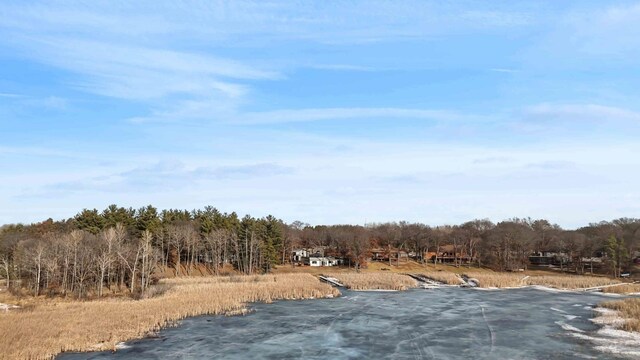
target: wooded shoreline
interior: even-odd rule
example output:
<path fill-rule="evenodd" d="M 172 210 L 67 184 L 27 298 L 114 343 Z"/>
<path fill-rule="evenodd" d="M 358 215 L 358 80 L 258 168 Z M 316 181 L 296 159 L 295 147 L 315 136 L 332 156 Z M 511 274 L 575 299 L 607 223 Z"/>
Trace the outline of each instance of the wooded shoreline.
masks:
<path fill-rule="evenodd" d="M 187 277 L 164 279 L 152 287 L 154 296 L 139 300 L 129 300 L 125 298 L 108 298 L 92 301 L 65 300 L 41 297 L 35 302 L 31 296 L 23 299 L 23 308 L 0 313 L 0 347 L 3 351 L 1 357 L 8 359 L 37 358 L 48 359 L 63 351 L 82 351 L 115 350 L 117 343 L 147 336 L 163 327 L 172 325 L 186 317 L 208 314 L 240 315 L 245 313 L 247 304 L 253 302 L 268 302 L 284 299 L 308 299 L 340 296 L 337 289 L 319 281 L 316 276 L 304 273 L 278 273 L 271 275 L 246 275 Z M 605 286 L 609 284 L 620 284 L 619 280 L 602 277 L 573 276 L 535 273 L 525 274 L 499 273 L 486 270 L 473 273 L 483 288 L 506 288 L 537 285 L 566 290 L 582 289 L 587 286 Z M 328 274 L 338 279 L 349 288 L 356 290 L 385 289 L 394 290 L 404 290 L 417 287 L 418 283 L 410 277 L 397 272 L 404 270 L 397 268 L 392 271 L 379 271 L 371 270 L 358 273 L 348 269 Z M 447 281 L 459 277 L 456 267 L 441 266 L 439 270 L 425 269 L 424 274 L 434 279 Z M 607 302 L 605 306 L 614 307 L 626 317 L 625 305 Z M 291 270 L 286 267 L 276 270 L 281 271 Z M 623 329 L 638 330 L 631 327 Z"/>

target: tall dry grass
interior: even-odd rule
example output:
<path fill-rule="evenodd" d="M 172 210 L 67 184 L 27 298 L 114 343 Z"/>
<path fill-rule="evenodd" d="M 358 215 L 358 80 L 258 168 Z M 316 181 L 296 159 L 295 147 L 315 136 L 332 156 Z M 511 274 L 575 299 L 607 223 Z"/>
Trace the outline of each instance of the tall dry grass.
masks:
<path fill-rule="evenodd" d="M 620 283 L 620 281 L 604 277 L 576 275 L 537 275 L 529 276 L 522 273 L 498 273 L 476 272 L 470 272 L 465 275 L 478 280 L 481 288 L 501 288 L 518 287 L 532 285 L 544 286 L 559 289 L 582 289 L 603 286 Z"/>
<path fill-rule="evenodd" d="M 524 279 L 525 275 L 521 274 L 507 273 L 498 273 L 476 272 L 469 272 L 465 274 L 470 278 L 473 278 L 479 280 L 479 286 L 483 288 L 501 288 L 518 287 L 528 285 Z"/>
<path fill-rule="evenodd" d="M 426 271 L 421 271 L 420 274 L 428 278 L 445 284 L 452 285 L 460 285 L 462 282 L 459 276 L 452 272 L 444 271 L 428 270 Z"/>
<path fill-rule="evenodd" d="M 114 349 L 119 342 L 142 337 L 186 317 L 207 314 L 228 314 L 241 313 L 248 302 L 270 302 L 277 299 L 306 299 L 340 295 L 338 290 L 319 281 L 310 274 L 284 274 L 276 275 L 221 277 L 180 278 L 161 281 L 159 289 L 164 288 L 164 293 L 155 297 L 137 301 L 129 300 L 106 300 L 87 302 L 45 302 L 30 309 L 0 314 L 0 359 L 33 359 L 50 358 L 63 351 L 81 351 Z"/>
<path fill-rule="evenodd" d="M 602 288 L 602 292 L 607 293 L 625 294 L 629 294 L 640 293 L 640 284 L 622 284 L 622 285 L 606 287 Z"/>
<path fill-rule="evenodd" d="M 601 306 L 618 311 L 623 319 L 625 319 L 622 325 L 620 326 L 623 330 L 630 331 L 640 332 L 640 298 L 630 298 L 622 300 L 614 301 L 610 301 L 602 303 Z"/>
<path fill-rule="evenodd" d="M 605 277 L 578 275 L 559 275 L 557 276 L 533 276 L 526 280 L 531 285 L 537 285 L 550 287 L 560 289 L 585 289 L 621 283 L 619 280 L 612 279 Z"/>
<path fill-rule="evenodd" d="M 326 275 L 337 279 L 348 288 L 355 290 L 405 290 L 417 287 L 417 281 L 408 276 L 389 272 L 377 272 L 375 273 L 327 273 Z"/>

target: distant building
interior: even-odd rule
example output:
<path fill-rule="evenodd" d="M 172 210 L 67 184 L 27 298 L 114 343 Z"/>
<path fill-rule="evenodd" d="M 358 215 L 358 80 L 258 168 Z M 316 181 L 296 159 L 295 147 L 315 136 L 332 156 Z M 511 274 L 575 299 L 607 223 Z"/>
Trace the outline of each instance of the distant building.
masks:
<path fill-rule="evenodd" d="M 529 261 L 531 265 L 543 266 L 560 265 L 568 264 L 570 261 L 568 254 L 564 252 L 544 251 L 538 251 L 529 256 Z"/>
<path fill-rule="evenodd" d="M 304 259 L 305 258 L 309 257 L 309 253 L 307 250 L 303 249 L 297 249 L 292 252 L 292 261 L 294 264 L 297 263 L 302 263 Z"/>
<path fill-rule="evenodd" d="M 455 246 L 452 244 L 448 244 L 446 245 L 442 245 L 437 248 L 436 251 L 428 251 L 424 253 L 423 257 L 425 260 L 435 262 L 437 258 L 438 263 L 471 263 L 475 259 L 465 251 L 463 246 Z"/>
<path fill-rule="evenodd" d="M 375 248 L 370 251 L 371 253 L 371 261 L 381 261 L 386 262 L 390 261 L 395 262 L 405 262 L 409 260 L 409 253 L 403 250 L 394 248 Z"/>
<path fill-rule="evenodd" d="M 336 258 L 331 256 L 324 256 L 324 248 L 316 247 L 318 248 L 306 249 L 298 249 L 293 251 L 291 257 L 292 263 L 297 265 L 312 266 L 316 267 L 321 266 L 336 266 L 342 263 L 341 259 Z"/>
<path fill-rule="evenodd" d="M 337 266 L 338 264 L 338 259 L 331 257 L 315 256 L 311 256 L 304 259 L 303 264 L 306 265 L 314 267 L 331 266 Z"/>

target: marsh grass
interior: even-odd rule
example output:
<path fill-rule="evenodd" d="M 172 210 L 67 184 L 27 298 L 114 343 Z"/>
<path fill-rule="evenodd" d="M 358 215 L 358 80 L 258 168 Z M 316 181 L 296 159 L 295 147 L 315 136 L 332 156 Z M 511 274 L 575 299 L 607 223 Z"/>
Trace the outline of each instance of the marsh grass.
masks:
<path fill-rule="evenodd" d="M 449 285 L 460 285 L 462 282 L 459 276 L 453 272 L 443 271 L 429 270 L 431 271 L 421 271 L 420 274 L 430 279 Z"/>
<path fill-rule="evenodd" d="M 375 273 L 327 273 L 326 275 L 337 279 L 348 288 L 354 290 L 405 290 L 417 287 L 417 281 L 408 276 L 389 272 L 377 272 Z"/>
<path fill-rule="evenodd" d="M 478 279 L 481 288 L 505 288 L 526 286 L 531 285 L 544 286 L 559 289 L 568 289 L 572 290 L 589 288 L 620 283 L 620 281 L 604 277 L 576 275 L 535 275 L 529 276 L 523 273 L 498 273 L 476 272 L 470 272 L 465 274 L 471 278 Z"/>
<path fill-rule="evenodd" d="M 623 330 L 630 331 L 640 332 L 640 298 L 630 298 L 622 300 L 612 301 L 605 302 L 600 305 L 603 307 L 618 311 L 620 315 L 624 320 L 624 321 L 620 326 Z"/>
<path fill-rule="evenodd" d="M 606 293 L 625 294 L 629 294 L 640 293 L 640 284 L 624 284 L 619 286 L 603 287 L 602 292 Z"/>
<path fill-rule="evenodd" d="M 526 276 L 522 274 L 502 273 L 472 272 L 469 272 L 464 274 L 470 278 L 478 279 L 479 283 L 479 286 L 483 288 L 501 288 L 518 287 L 528 285 L 523 279 Z"/>
<path fill-rule="evenodd" d="M 319 298 L 339 295 L 338 290 L 320 282 L 311 274 L 282 274 L 277 275 L 217 277 L 182 278 L 162 280 L 159 285 L 164 287 L 159 296 L 136 301 L 121 299 L 84 302 L 74 301 L 42 301 L 30 309 L 0 313 L 0 359 L 35 359 L 50 358 L 63 351 L 114 350 L 117 343 L 145 336 L 187 317 L 208 314 L 240 314 L 245 312 L 246 304 L 252 302 L 271 302 L 278 299 L 300 299 Z"/>

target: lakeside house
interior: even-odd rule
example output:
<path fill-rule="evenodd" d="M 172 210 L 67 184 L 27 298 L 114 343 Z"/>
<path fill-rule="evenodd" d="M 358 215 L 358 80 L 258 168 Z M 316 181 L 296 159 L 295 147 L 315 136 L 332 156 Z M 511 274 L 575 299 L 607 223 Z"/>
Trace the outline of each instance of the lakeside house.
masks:
<path fill-rule="evenodd" d="M 440 263 L 470 263 L 475 260 L 474 257 L 469 255 L 464 248 L 464 247 L 460 245 L 456 246 L 452 244 L 440 245 L 436 251 L 428 251 L 424 253 L 424 259 L 432 262 L 436 261 Z"/>
<path fill-rule="evenodd" d="M 403 250 L 395 248 L 375 248 L 371 250 L 371 261 L 378 261 L 387 262 L 391 261 L 396 262 L 409 262 L 409 253 Z"/>
<path fill-rule="evenodd" d="M 292 252 L 292 261 L 294 264 L 297 263 L 302 263 L 304 259 L 309 257 L 309 252 L 305 249 L 297 249 Z"/>
<path fill-rule="evenodd" d="M 342 263 L 341 259 L 331 256 L 324 256 L 325 247 L 315 247 L 317 248 L 305 249 L 297 249 L 292 252 L 291 260 L 294 265 L 303 266 L 310 266 L 314 267 L 327 266 L 337 266 Z"/>
<path fill-rule="evenodd" d="M 304 259 L 303 264 L 306 265 L 314 267 L 319 267 L 323 266 L 324 267 L 337 266 L 339 263 L 338 259 L 337 259 L 333 257 L 315 256 L 311 256 Z"/>

